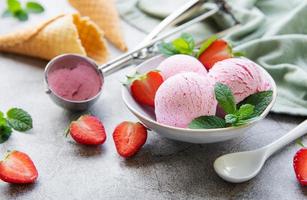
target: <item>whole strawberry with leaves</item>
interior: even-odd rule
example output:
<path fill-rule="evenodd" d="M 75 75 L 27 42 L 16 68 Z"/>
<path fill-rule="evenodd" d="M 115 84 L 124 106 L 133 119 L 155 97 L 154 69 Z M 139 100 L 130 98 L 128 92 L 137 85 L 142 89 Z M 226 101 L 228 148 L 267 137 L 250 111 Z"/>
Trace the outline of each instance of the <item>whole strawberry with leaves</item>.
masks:
<path fill-rule="evenodd" d="M 128 82 L 127 84 L 130 84 L 130 88 L 131 94 L 136 101 L 141 104 L 147 106 L 154 107 L 154 101 L 156 93 L 158 89 L 163 82 L 163 79 L 161 74 L 157 71 L 150 71 L 150 72 L 143 74 L 137 73 L 133 76 L 127 76 Z"/>
<path fill-rule="evenodd" d="M 297 143 L 303 147 L 297 151 L 293 159 L 293 165 L 294 169 L 297 179 L 302 186 L 307 186 L 307 148 L 305 147 L 304 146 L 300 140 L 298 140 Z"/>

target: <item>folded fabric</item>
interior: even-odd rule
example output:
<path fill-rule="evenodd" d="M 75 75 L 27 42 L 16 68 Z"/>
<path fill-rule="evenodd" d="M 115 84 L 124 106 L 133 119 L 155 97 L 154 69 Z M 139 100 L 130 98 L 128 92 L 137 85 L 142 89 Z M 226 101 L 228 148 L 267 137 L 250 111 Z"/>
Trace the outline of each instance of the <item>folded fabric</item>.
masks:
<path fill-rule="evenodd" d="M 103 32 L 87 17 L 81 17 L 77 14 L 68 14 L 66 15 L 61 15 L 53 18 L 35 27 L 32 27 L 5 35 L 0 35 L 0 51 L 5 52 L 9 52 L 31 56 L 49 60 L 58 55 L 66 53 L 75 53 L 90 57 L 99 63 L 103 63 L 107 61 L 108 55 L 108 50 L 104 39 L 103 38 Z"/>
<path fill-rule="evenodd" d="M 239 0 L 229 0 L 228 2 L 231 7 L 232 11 L 241 23 L 241 28 L 227 35 L 225 38 L 232 43 L 236 51 L 243 51 L 247 57 L 253 60 L 265 68 L 272 76 L 277 83 L 278 91 L 277 101 L 272 110 L 273 112 L 307 116 L 307 58 L 306 54 L 307 50 L 307 1 L 297 0 L 286 0 L 282 1 L 278 0 L 247 0 L 243 1 Z M 146 6 L 146 2 L 151 0 L 140 0 L 141 3 L 135 0 L 119 0 L 118 5 L 120 12 L 124 19 L 134 26 L 143 31 L 148 32 L 159 23 L 160 19 L 156 15 L 152 14 L 154 10 Z M 204 22 L 187 31 L 206 37 L 219 27 L 223 26 L 224 20 L 218 17 L 213 17 L 210 23 Z M 164 14 L 166 10 L 172 11 L 179 7 L 174 0 L 163 0 L 170 2 L 162 4 L 169 7 L 168 9 L 164 8 Z M 216 23 L 212 23 L 213 19 Z"/>
<path fill-rule="evenodd" d="M 120 27 L 120 22 L 118 13 L 115 4 L 113 0 L 69 0 L 70 4 L 77 10 L 79 11 L 82 16 L 87 16 L 97 24 L 105 33 L 106 38 L 111 41 L 114 45 L 120 49 L 120 50 L 125 51 L 127 50 L 127 47 L 123 38 Z"/>

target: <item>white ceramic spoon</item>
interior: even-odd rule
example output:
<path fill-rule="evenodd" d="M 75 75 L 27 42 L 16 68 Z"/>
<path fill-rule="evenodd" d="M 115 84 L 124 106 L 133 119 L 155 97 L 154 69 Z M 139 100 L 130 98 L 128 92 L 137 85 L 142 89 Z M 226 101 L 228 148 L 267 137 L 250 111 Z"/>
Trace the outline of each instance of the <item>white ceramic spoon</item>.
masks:
<path fill-rule="evenodd" d="M 307 120 L 305 120 L 295 128 L 279 139 L 264 147 L 251 151 L 240 152 L 228 154 L 222 156 L 215 160 L 214 165 L 214 169 L 219 176 L 225 180 L 234 183 L 238 183 L 250 180 L 258 174 L 263 166 L 266 160 L 275 152 L 291 142 L 307 133 Z"/>

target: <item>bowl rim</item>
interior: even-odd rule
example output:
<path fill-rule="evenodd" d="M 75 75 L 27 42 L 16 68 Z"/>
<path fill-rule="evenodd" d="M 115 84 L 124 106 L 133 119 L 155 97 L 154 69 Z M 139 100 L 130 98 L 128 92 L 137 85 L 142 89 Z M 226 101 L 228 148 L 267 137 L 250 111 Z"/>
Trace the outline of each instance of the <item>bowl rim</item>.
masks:
<path fill-rule="evenodd" d="M 161 127 L 175 131 L 180 131 L 180 132 L 184 131 L 188 131 L 193 133 L 216 132 L 220 132 L 237 130 L 245 128 L 254 124 L 259 121 L 263 119 L 267 116 L 269 112 L 272 108 L 275 103 L 277 95 L 277 89 L 275 81 L 273 79 L 269 73 L 262 67 L 260 67 L 260 68 L 265 75 L 269 80 L 271 84 L 273 93 L 272 100 L 265 110 L 264 110 L 260 116 L 246 124 L 237 127 L 233 126 L 224 128 L 204 129 L 197 129 L 183 128 L 171 126 L 159 123 L 157 121 L 147 117 L 140 113 L 131 105 L 130 104 L 126 97 L 125 93 L 128 89 L 126 86 L 122 85 L 122 89 L 121 91 L 123 100 L 128 109 L 135 115 L 139 118 L 143 119 L 157 126 Z M 142 66 L 139 65 L 143 65 L 156 59 L 163 57 L 164 56 L 160 54 L 158 55 L 146 60 L 135 67 L 136 71 Z M 247 60 L 248 58 L 243 57 Z"/>

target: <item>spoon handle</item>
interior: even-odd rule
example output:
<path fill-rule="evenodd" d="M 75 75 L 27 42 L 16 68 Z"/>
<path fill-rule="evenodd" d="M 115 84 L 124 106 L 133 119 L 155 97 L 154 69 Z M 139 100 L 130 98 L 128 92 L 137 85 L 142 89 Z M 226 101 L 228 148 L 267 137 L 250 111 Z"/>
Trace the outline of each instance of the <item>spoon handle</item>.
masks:
<path fill-rule="evenodd" d="M 266 158 L 270 157 L 271 155 L 286 145 L 307 133 L 307 120 L 304 120 L 303 122 L 286 134 L 279 139 L 268 145 L 262 148 L 265 150 Z"/>

